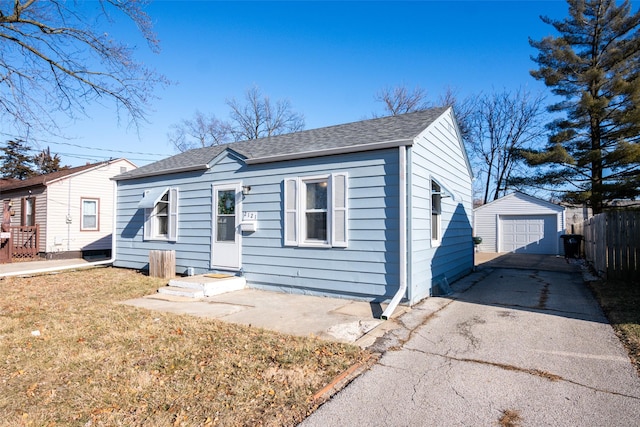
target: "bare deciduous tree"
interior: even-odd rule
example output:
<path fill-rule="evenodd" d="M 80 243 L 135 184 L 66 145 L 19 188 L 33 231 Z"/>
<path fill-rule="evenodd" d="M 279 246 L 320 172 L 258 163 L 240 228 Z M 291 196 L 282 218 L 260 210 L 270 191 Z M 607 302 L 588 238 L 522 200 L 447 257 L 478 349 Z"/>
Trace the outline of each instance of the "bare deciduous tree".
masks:
<path fill-rule="evenodd" d="M 135 61 L 132 55 L 134 49 L 116 39 L 106 31 L 117 14 L 133 21 L 153 51 L 158 51 L 158 41 L 152 31 L 151 21 L 143 9 L 147 0 L 101 0 L 96 2 L 16 0 L 0 2 L 0 114 L 14 123 L 18 128 L 50 131 L 57 128 L 53 113 L 62 112 L 72 118 L 85 113 L 85 106 L 94 101 L 113 101 L 118 109 L 126 112 L 132 122 L 137 123 L 143 118 L 154 86 L 165 80 Z"/>
<path fill-rule="evenodd" d="M 231 130 L 229 124 L 223 121 L 219 120 L 213 115 L 207 116 L 199 111 L 197 111 L 192 119 L 184 119 L 180 123 L 172 125 L 170 133 L 168 135 L 169 140 L 179 151 L 183 152 L 193 148 L 206 147 L 231 142 L 232 138 Z"/>
<path fill-rule="evenodd" d="M 540 141 L 544 134 L 543 118 L 544 108 L 543 103 L 544 97 L 540 95 L 534 96 L 524 90 L 519 90 L 513 93 L 509 92 L 495 93 L 478 97 L 475 109 L 469 119 L 470 130 L 468 139 L 468 143 L 479 169 L 481 178 L 484 182 L 483 204 L 496 199 L 504 195 L 509 188 L 509 180 L 521 161 L 519 154 L 521 149 L 529 148 Z"/>
<path fill-rule="evenodd" d="M 427 91 L 417 85 L 412 91 L 403 85 L 399 85 L 392 88 L 387 87 L 379 91 L 375 96 L 375 101 L 383 103 L 385 111 L 391 115 L 397 115 L 424 110 L 433 106 L 428 100 Z"/>
<path fill-rule="evenodd" d="M 472 116 L 475 112 L 476 106 L 475 97 L 459 98 L 456 93 L 452 88 L 448 87 L 443 95 L 440 96 L 437 105 L 444 107 L 452 107 L 454 112 L 455 117 L 459 127 L 462 139 L 465 143 L 469 140 L 471 132 L 471 126 L 470 121 Z"/>
<path fill-rule="evenodd" d="M 304 129 L 304 116 L 293 111 L 289 100 L 280 100 L 273 103 L 268 96 L 263 96 L 259 88 L 255 86 L 246 91 L 244 104 L 235 99 L 227 100 L 227 104 L 231 109 L 230 115 L 232 122 L 231 131 L 236 141 L 255 139 L 298 131 Z"/>
<path fill-rule="evenodd" d="M 194 148 L 210 146 L 237 141 L 250 140 L 287 133 L 299 131 L 304 129 L 304 116 L 293 111 L 290 102 L 286 100 L 281 100 L 273 103 L 268 96 L 263 96 L 258 88 L 254 86 L 245 93 L 244 104 L 234 99 L 225 101 L 230 109 L 230 121 L 219 120 L 213 115 L 207 116 L 197 111 L 193 119 L 183 120 L 179 123 L 172 126 L 172 130 L 168 135 L 169 141 L 181 152 Z"/>
<path fill-rule="evenodd" d="M 419 111 L 435 107 L 452 107 L 462 135 L 463 141 L 467 139 L 470 131 L 468 122 L 469 118 L 474 110 L 474 102 L 473 98 L 460 99 L 452 88 L 448 87 L 442 95 L 434 102 L 428 99 L 427 91 L 419 86 L 416 86 L 412 91 L 402 84 L 393 88 L 386 88 L 379 91 L 375 96 L 375 101 L 383 103 L 385 112 L 391 115 L 396 115 Z M 372 115 L 377 118 L 377 113 Z"/>

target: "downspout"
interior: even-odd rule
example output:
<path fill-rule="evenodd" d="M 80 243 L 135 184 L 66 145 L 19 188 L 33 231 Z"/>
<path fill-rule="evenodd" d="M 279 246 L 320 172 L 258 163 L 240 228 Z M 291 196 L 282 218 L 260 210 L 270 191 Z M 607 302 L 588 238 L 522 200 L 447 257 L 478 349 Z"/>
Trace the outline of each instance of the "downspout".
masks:
<path fill-rule="evenodd" d="M 406 189 L 407 181 L 406 146 L 399 146 L 399 214 L 400 242 L 399 246 L 400 250 L 399 257 L 399 271 L 400 281 L 398 290 L 385 310 L 381 315 L 381 319 L 387 320 L 391 317 L 397 306 L 406 293 L 407 287 L 407 228 L 407 202 L 406 197 L 407 193 Z"/>
<path fill-rule="evenodd" d="M 112 243 L 111 258 L 104 260 L 70 265 L 66 266 L 52 267 L 16 272 L 4 273 L 0 273 L 0 277 L 21 276 L 25 276 L 70 270 L 85 268 L 97 266 L 113 264 L 116 258 L 116 232 L 117 192 L 117 181 L 113 181 L 113 186 L 112 224 Z"/>
<path fill-rule="evenodd" d="M 69 252 L 71 249 L 71 244 L 70 246 L 71 238 L 71 226 L 72 222 L 71 209 L 71 184 L 72 180 L 70 178 L 68 181 L 68 192 L 67 211 L 67 215 L 65 219 L 65 221 L 67 225 L 67 251 Z"/>

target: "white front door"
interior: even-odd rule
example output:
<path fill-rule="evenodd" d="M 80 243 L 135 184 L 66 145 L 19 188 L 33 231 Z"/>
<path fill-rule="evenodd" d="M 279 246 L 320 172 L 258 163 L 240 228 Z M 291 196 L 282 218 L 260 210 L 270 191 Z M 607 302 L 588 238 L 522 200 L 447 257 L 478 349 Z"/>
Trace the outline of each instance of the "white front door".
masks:
<path fill-rule="evenodd" d="M 229 269 L 241 269 L 241 233 L 239 224 L 242 217 L 241 209 L 242 201 L 241 183 L 213 184 L 213 225 L 212 248 L 212 257 L 211 264 L 212 268 Z"/>

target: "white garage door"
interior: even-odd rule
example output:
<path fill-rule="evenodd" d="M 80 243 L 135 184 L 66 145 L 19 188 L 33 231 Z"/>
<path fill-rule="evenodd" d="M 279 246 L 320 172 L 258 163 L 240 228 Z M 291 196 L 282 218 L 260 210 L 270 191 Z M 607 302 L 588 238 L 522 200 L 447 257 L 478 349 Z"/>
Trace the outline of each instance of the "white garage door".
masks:
<path fill-rule="evenodd" d="M 557 234 L 556 236 L 557 218 L 555 215 L 519 215 L 517 216 L 500 216 L 500 252 L 532 253 L 535 254 L 557 254 Z"/>

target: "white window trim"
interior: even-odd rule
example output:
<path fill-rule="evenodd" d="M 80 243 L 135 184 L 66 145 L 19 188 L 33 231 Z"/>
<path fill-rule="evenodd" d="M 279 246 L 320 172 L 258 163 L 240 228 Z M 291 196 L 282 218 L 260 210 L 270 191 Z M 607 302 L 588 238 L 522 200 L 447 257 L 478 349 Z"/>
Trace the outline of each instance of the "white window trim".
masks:
<path fill-rule="evenodd" d="M 96 198 L 86 198 L 82 197 L 81 200 L 81 226 L 80 231 L 99 231 L 100 221 L 99 215 L 100 211 L 99 209 L 100 205 L 100 199 Z M 85 202 L 95 202 L 95 219 L 96 217 L 95 227 L 89 227 L 85 226 Z"/>
<path fill-rule="evenodd" d="M 177 241 L 178 235 L 178 188 L 168 188 L 158 196 L 154 202 L 154 206 L 150 208 L 144 208 L 144 223 L 143 240 L 148 241 L 168 241 L 173 242 Z M 166 193 L 169 193 L 169 199 L 167 217 L 167 235 L 161 235 L 155 234 L 156 226 L 156 217 L 154 213 L 158 203 Z M 149 190 L 144 192 L 146 198 L 149 194 Z"/>
<path fill-rule="evenodd" d="M 299 188 L 299 216 L 298 223 L 300 226 L 300 238 L 299 247 L 331 247 L 332 214 L 331 203 L 331 175 L 320 175 L 318 176 L 300 177 L 299 180 L 300 183 Z M 307 213 L 306 202 L 306 183 L 319 183 L 327 181 L 327 204 L 326 213 L 327 221 L 325 234 L 327 238 L 323 241 L 317 240 L 306 240 L 307 230 L 306 211 Z"/>
<path fill-rule="evenodd" d="M 284 245 L 288 246 L 321 248 L 342 247 L 348 247 L 348 175 L 344 172 L 338 173 L 287 178 L 284 181 Z M 305 240 L 306 234 L 306 183 L 327 181 L 327 228 L 325 241 Z M 342 193 L 337 192 L 336 183 L 338 179 L 342 180 L 344 188 Z M 336 223 L 336 212 L 342 212 L 343 223 Z M 343 227 L 344 240 L 338 239 L 338 227 Z M 344 195 L 344 199 L 341 203 L 336 199 L 340 193 Z"/>

